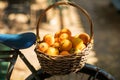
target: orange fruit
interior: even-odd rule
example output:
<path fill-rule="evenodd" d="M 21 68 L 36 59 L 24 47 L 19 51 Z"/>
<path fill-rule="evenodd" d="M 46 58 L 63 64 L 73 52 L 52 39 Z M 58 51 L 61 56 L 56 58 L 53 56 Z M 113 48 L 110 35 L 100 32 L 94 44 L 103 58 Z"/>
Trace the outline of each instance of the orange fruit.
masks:
<path fill-rule="evenodd" d="M 51 56 L 55 56 L 59 55 L 59 50 L 58 49 L 53 47 L 49 47 L 46 52 L 47 54 Z"/>
<path fill-rule="evenodd" d="M 63 55 L 66 56 L 71 54 L 67 51 L 64 51 L 60 52 L 60 55 Z"/>
<path fill-rule="evenodd" d="M 73 37 L 78 38 L 79 36 L 79 34 L 77 34 Z"/>
<path fill-rule="evenodd" d="M 75 49 L 74 53 L 76 54 L 81 53 L 81 50 L 77 49 Z"/>
<path fill-rule="evenodd" d="M 71 41 L 72 41 L 73 48 L 77 48 L 75 47 L 79 46 L 83 44 L 83 40 L 79 38 L 72 37 Z"/>
<path fill-rule="evenodd" d="M 52 46 L 52 47 L 59 48 L 60 47 L 60 43 L 59 42 L 55 42 Z"/>
<path fill-rule="evenodd" d="M 77 44 L 75 48 L 81 50 L 85 48 L 87 46 L 84 44 L 78 44 L 78 46 Z"/>
<path fill-rule="evenodd" d="M 74 47 L 74 53 L 76 54 L 81 53 L 81 51 L 87 46 L 84 44 L 80 44 L 82 45 L 78 45 L 75 49 Z"/>
<path fill-rule="evenodd" d="M 83 40 L 84 44 L 87 44 L 89 42 L 90 38 L 88 34 L 86 33 L 81 33 L 79 36 L 79 38 Z"/>
<path fill-rule="evenodd" d="M 53 35 L 49 34 L 46 34 L 43 38 L 43 42 L 44 40 L 47 44 L 48 42 L 48 44 L 50 47 L 53 43 L 54 45 L 55 40 Z"/>
<path fill-rule="evenodd" d="M 38 48 L 41 52 L 45 52 L 48 48 L 49 47 L 47 43 L 45 42 L 41 42 L 43 43 L 38 44 Z"/>
<path fill-rule="evenodd" d="M 60 31 L 62 33 L 66 33 L 71 36 L 71 31 L 69 29 L 65 28 Z"/>
<path fill-rule="evenodd" d="M 76 54 L 82 51 L 76 48 L 72 48 L 69 52 L 71 53 L 69 54 Z"/>
<path fill-rule="evenodd" d="M 69 51 L 72 47 L 72 42 L 70 40 L 66 39 L 65 39 L 61 41 L 60 44 L 60 50 L 64 50 Z"/>
<path fill-rule="evenodd" d="M 61 33 L 59 37 L 59 41 L 61 41 L 65 39 L 70 39 L 70 35 L 69 35 L 66 33 Z"/>

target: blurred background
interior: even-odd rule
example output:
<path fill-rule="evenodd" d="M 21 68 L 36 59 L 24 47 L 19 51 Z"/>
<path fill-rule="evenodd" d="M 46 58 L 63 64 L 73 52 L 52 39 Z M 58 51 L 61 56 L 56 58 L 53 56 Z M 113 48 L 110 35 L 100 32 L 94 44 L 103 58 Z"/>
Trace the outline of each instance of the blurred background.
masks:
<path fill-rule="evenodd" d="M 70 1 L 75 3 L 83 8 L 89 13 L 94 25 L 94 47 L 92 52 L 91 50 L 88 60 L 87 64 L 88 63 L 98 66 L 111 74 L 118 80 L 120 79 L 120 73 L 119 69 L 120 67 L 120 59 L 119 61 L 120 55 L 120 41 L 119 43 L 120 37 L 120 33 L 119 35 L 120 27 L 120 0 L 91 0 L 93 1 L 87 0 L 70 0 Z M 8 33 L 13 34 L 31 31 L 35 33 L 36 33 L 36 24 L 40 14 L 47 7 L 55 2 L 59 1 L 61 0 L 0 0 L 0 34 Z M 45 34 L 50 33 L 52 34 L 63 27 L 69 28 L 71 30 L 73 35 L 77 34 L 81 32 L 88 32 L 89 34 L 89 24 L 86 20 L 84 16 L 80 13 L 80 11 L 75 8 L 68 6 L 67 7 L 59 8 L 59 7 L 51 9 L 44 17 L 40 25 L 40 37 L 43 37 Z M 11 78 L 11 80 L 23 80 L 31 73 L 24 63 L 18 58 L 13 71 Z M 34 49 L 35 45 L 33 45 L 33 46 L 27 49 L 21 50 L 33 66 L 37 69 L 41 68 L 34 52 Z M 1 44 L 0 45 L 0 49 L 4 50 L 9 49 L 9 48 Z M 8 64 L 0 62 L 0 67 L 0 71 L 4 68 L 2 66 L 8 65 Z M 0 76 L 0 80 L 1 80 L 3 76 Z M 0 72 L 0 74 L 4 73 Z M 67 0 L 62 0 L 65 1 Z"/>

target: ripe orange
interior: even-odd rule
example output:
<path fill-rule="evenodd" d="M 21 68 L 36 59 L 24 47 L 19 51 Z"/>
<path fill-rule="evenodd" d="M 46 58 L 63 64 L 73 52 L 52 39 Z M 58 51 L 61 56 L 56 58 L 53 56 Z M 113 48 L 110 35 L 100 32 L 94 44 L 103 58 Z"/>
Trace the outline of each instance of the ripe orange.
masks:
<path fill-rule="evenodd" d="M 72 47 L 72 42 L 70 40 L 66 39 L 65 39 L 61 41 L 60 44 L 60 50 L 62 50 L 69 51 Z"/>
<path fill-rule="evenodd" d="M 71 31 L 69 29 L 65 28 L 60 31 L 62 33 L 66 33 L 71 36 Z"/>
<path fill-rule="evenodd" d="M 55 56 L 59 55 L 59 50 L 58 49 L 53 47 L 49 47 L 46 52 L 47 54 L 51 56 Z"/>
<path fill-rule="evenodd" d="M 75 47 L 79 46 L 83 44 L 83 40 L 79 38 L 72 37 L 71 42 L 72 40 L 73 48 L 77 48 Z"/>
<path fill-rule="evenodd" d="M 47 43 L 45 42 L 41 42 L 43 43 L 38 44 L 38 48 L 41 52 L 45 52 L 48 48 L 49 47 Z"/>
<path fill-rule="evenodd" d="M 76 54 L 81 53 L 81 50 L 77 49 L 75 49 L 74 53 Z"/>
<path fill-rule="evenodd" d="M 55 42 L 52 46 L 52 47 L 59 48 L 60 47 L 60 43 L 59 42 Z"/>
<path fill-rule="evenodd" d="M 89 42 L 90 38 L 88 34 L 86 33 L 81 33 L 79 36 L 79 38 L 83 40 L 84 44 L 87 44 Z"/>
<path fill-rule="evenodd" d="M 63 51 L 59 53 L 61 54 L 60 55 L 66 56 L 71 54 L 67 51 Z"/>
<path fill-rule="evenodd" d="M 87 46 L 84 44 L 78 44 L 78 46 L 77 44 L 75 48 L 81 50 L 85 48 Z"/>
<path fill-rule="evenodd" d="M 79 34 L 77 34 L 73 37 L 78 38 L 79 36 Z"/>
<path fill-rule="evenodd" d="M 47 44 L 48 42 L 48 44 L 50 47 L 53 43 L 54 45 L 55 40 L 53 35 L 49 34 L 46 34 L 43 38 L 43 42 L 44 40 Z"/>
<path fill-rule="evenodd" d="M 70 39 L 70 35 L 66 33 L 61 33 L 59 37 L 59 41 L 61 41 L 65 39 Z"/>

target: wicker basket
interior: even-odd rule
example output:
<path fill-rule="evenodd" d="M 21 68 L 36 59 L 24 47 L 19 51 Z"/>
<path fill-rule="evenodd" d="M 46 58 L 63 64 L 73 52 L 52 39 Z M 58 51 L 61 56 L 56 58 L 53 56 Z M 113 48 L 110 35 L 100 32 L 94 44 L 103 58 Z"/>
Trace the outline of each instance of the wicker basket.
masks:
<path fill-rule="evenodd" d="M 86 17 L 87 18 L 90 25 L 90 39 L 89 43 L 88 43 L 86 48 L 81 51 L 81 52 L 77 54 L 73 54 L 66 56 L 49 56 L 39 51 L 38 50 L 36 46 L 35 50 L 36 54 L 42 69 L 43 69 L 43 71 L 53 75 L 62 74 L 66 74 L 72 72 L 76 72 L 76 71 L 81 69 L 84 65 L 86 63 L 87 57 L 86 57 L 89 53 L 90 50 L 92 46 L 91 40 L 93 39 L 93 24 L 89 16 L 89 15 L 84 9 L 77 5 L 73 3 L 69 2 L 58 2 L 46 8 L 40 16 L 38 20 L 36 31 L 37 37 L 37 43 L 38 45 L 41 41 L 40 42 L 39 31 L 39 25 L 41 21 L 41 20 L 48 10 L 54 7 L 61 5 L 69 5 L 75 7 L 81 11 Z"/>

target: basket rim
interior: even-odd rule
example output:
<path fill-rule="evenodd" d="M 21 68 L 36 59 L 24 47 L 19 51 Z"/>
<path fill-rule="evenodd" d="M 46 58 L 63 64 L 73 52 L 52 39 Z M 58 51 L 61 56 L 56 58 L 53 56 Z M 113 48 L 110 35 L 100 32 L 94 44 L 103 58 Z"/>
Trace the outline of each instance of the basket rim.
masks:
<path fill-rule="evenodd" d="M 57 57 L 64 57 L 71 56 L 75 56 L 80 55 L 78 56 L 83 56 L 86 55 L 81 53 L 83 52 L 79 52 L 78 54 L 75 54 L 63 55 L 52 56 L 48 55 L 45 53 L 44 53 L 37 49 L 35 49 L 35 52 L 39 52 L 39 54 L 43 54 L 49 57 L 54 57 L 52 58 Z M 79 55 L 79 53 L 80 53 L 80 54 Z"/>
<path fill-rule="evenodd" d="M 51 56 L 44 53 L 40 51 L 37 47 L 37 45 L 34 50 L 36 52 L 37 56 L 40 56 L 41 55 L 51 60 L 65 59 L 67 58 L 67 59 L 71 58 L 70 59 L 74 58 L 73 59 L 76 57 L 77 59 L 77 57 L 81 57 L 89 54 L 85 54 L 84 51 L 86 51 L 89 47 L 89 51 L 92 47 L 92 43 L 90 43 L 83 49 L 82 50 L 82 51 L 76 54 L 77 53 L 73 54 L 75 53 L 68 55 L 65 56 L 63 55 Z"/>
<path fill-rule="evenodd" d="M 87 11 L 80 6 L 75 4 L 75 3 L 68 1 L 59 1 L 47 7 L 40 15 L 38 19 L 36 30 L 36 34 L 37 40 L 36 38 L 36 43 L 39 43 L 40 41 L 39 28 L 39 26 L 43 17 L 44 17 L 47 11 L 54 7 L 61 5 L 69 5 L 75 7 L 81 11 L 86 17 L 87 18 L 90 25 L 90 35 L 89 33 L 90 37 L 90 38 L 89 42 L 90 44 L 93 39 L 93 33 L 94 35 L 93 30 L 93 23 L 90 17 L 90 16 Z"/>

